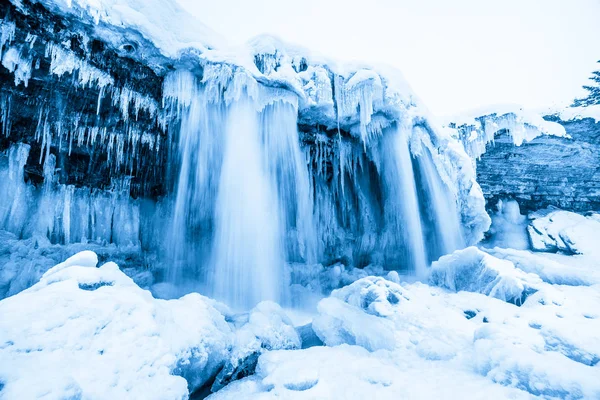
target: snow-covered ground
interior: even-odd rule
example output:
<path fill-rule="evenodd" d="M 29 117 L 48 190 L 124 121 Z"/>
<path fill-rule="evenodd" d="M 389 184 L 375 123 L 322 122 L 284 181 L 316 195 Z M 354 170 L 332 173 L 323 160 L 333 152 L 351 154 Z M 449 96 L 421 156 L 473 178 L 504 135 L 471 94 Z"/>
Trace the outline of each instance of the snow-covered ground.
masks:
<path fill-rule="evenodd" d="M 471 247 L 447 256 L 434 263 L 429 284 L 401 282 L 397 274 L 390 274 L 388 279 L 367 275 L 321 299 L 311 324 L 305 325 L 306 315 L 294 311 L 290 313 L 304 325 L 296 328 L 284 310 L 274 303 L 262 303 L 248 313 L 233 315 L 226 306 L 195 293 L 175 300 L 158 300 L 142 289 L 110 262 L 98 268 L 96 254 L 84 251 L 47 271 L 36 285 L 0 302 L 0 393 L 7 399 L 36 398 L 136 398 L 181 399 L 200 388 L 218 390 L 211 398 L 339 398 L 350 399 L 375 398 L 599 398 L 600 347 L 600 270 L 591 255 L 568 256 L 498 248 L 484 251 Z"/>

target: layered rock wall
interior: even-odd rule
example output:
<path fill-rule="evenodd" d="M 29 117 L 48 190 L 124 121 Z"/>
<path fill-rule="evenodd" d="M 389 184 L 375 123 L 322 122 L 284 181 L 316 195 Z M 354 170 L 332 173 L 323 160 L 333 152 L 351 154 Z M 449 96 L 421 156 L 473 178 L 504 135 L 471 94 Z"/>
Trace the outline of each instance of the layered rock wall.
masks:
<path fill-rule="evenodd" d="M 571 138 L 543 135 L 516 147 L 507 131 L 498 132 L 494 141 L 487 144 L 486 151 L 477 162 L 477 180 L 481 186 L 489 207 L 495 206 L 498 199 L 507 197 L 514 198 L 519 204 L 523 212 L 535 210 L 553 206 L 568 210 L 580 212 L 600 209 L 600 124 L 592 118 L 571 121 L 556 121 L 562 124 Z"/>

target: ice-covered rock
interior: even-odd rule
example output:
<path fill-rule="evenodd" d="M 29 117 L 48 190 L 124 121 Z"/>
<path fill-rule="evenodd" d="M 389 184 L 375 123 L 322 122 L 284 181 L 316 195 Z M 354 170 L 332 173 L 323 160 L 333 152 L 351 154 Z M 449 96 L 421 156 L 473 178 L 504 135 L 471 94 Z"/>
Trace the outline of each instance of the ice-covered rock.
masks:
<path fill-rule="evenodd" d="M 535 213 L 529 217 L 533 220 L 527 228 L 533 249 L 539 251 L 559 251 L 571 254 L 600 254 L 600 219 L 596 216 L 599 214 L 593 214 L 587 217 L 576 213 L 560 210 L 546 210 L 548 211 Z"/>
<path fill-rule="evenodd" d="M 466 249 L 457 251 L 452 254 L 442 257 L 431 265 L 430 284 L 441 287 L 455 292 L 464 291 L 479 293 L 518 305 L 522 304 L 528 296 L 535 292 L 541 281 L 536 274 L 528 274 L 516 268 L 512 262 L 494 257 L 474 247 L 470 247 Z"/>
<path fill-rule="evenodd" d="M 318 314 L 313 321 L 313 330 L 328 347 L 343 344 L 357 345 L 372 351 L 383 349 L 392 350 L 400 348 L 411 349 L 427 359 L 450 359 L 455 356 L 458 344 L 466 340 L 451 330 L 439 325 L 423 321 L 421 314 L 427 314 L 431 321 L 444 321 L 452 326 L 460 326 L 464 319 L 463 310 L 431 306 L 431 299 L 420 294 L 430 286 L 419 284 L 402 286 L 378 277 L 367 277 L 339 290 L 334 291 L 330 297 L 322 300 L 318 305 Z M 418 290 L 419 295 L 414 295 L 413 290 Z M 441 289 L 433 288 L 433 293 Z"/>
<path fill-rule="evenodd" d="M 212 387 L 213 392 L 217 391 L 231 382 L 253 374 L 259 357 L 264 351 L 275 350 L 300 349 L 301 345 L 301 340 L 292 322 L 279 305 L 272 302 L 261 302 L 247 314 L 234 316 L 234 323 L 240 327 L 236 329 L 231 351 L 228 359 L 223 367 L 216 377 Z"/>
<path fill-rule="evenodd" d="M 60 399 L 80 397 L 87 398 L 120 398 L 183 399 L 214 376 L 227 358 L 231 337 L 230 329 L 223 316 L 212 306 L 214 302 L 195 293 L 170 301 L 154 299 L 149 292 L 141 289 L 111 261 L 96 269 L 97 257 L 93 252 L 82 252 L 46 272 L 38 283 L 29 289 L 0 302 L 0 380 L 3 384 L 2 394 L 5 399 L 38 398 Z"/>

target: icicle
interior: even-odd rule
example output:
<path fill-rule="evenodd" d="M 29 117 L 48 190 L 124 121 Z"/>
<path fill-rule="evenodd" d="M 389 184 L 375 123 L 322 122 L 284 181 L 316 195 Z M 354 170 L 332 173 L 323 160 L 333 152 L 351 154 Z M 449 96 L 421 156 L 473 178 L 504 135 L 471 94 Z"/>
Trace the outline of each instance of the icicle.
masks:
<path fill-rule="evenodd" d="M 3 57 L 3 49 L 6 44 L 10 44 L 15 38 L 16 27 L 15 23 L 4 19 L 0 19 L 0 59 L 4 58 Z"/>
<path fill-rule="evenodd" d="M 71 74 L 78 79 L 73 82 L 77 85 L 86 88 L 90 88 L 94 86 L 100 88 L 105 87 L 110 85 L 114 85 L 114 79 L 108 74 L 91 65 L 87 62 L 77 57 L 73 52 L 49 41 L 46 46 L 46 50 L 45 54 L 46 58 L 50 58 L 50 73 L 60 77 L 66 73 Z"/>
<path fill-rule="evenodd" d="M 15 86 L 18 86 L 22 82 L 26 88 L 28 86 L 28 82 L 31 76 L 32 64 L 32 60 L 23 57 L 21 51 L 14 47 L 10 47 L 4 54 L 2 58 L 2 65 L 12 73 L 14 74 L 14 78 Z"/>
<path fill-rule="evenodd" d="M 0 122 L 2 125 L 2 132 L 6 138 L 10 135 L 11 127 L 11 121 L 10 117 L 12 105 L 12 94 L 3 94 L 0 98 L 0 110 L 1 108 Z"/>

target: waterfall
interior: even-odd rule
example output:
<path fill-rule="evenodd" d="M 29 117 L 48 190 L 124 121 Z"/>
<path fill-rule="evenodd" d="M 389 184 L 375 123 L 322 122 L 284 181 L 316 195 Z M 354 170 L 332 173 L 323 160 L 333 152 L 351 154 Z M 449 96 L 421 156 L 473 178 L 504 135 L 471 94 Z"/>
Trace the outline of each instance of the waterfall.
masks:
<path fill-rule="evenodd" d="M 436 168 L 430 151 L 425 146 L 421 154 L 415 158 L 415 162 L 420 190 L 420 202 L 423 208 L 423 214 L 427 226 L 425 230 L 428 232 L 428 251 L 430 261 L 434 261 L 443 255 L 451 253 L 466 246 L 460 223 L 459 214 L 456 207 L 456 198 L 442 180 Z"/>
<path fill-rule="evenodd" d="M 284 260 L 282 245 L 282 217 L 277 198 L 276 188 L 268 173 L 260 137 L 260 129 L 257 112 L 249 99 L 243 99 L 231 105 L 228 112 L 223 162 L 218 191 L 215 221 L 215 235 L 211 266 L 215 297 L 234 307 L 250 307 L 262 300 L 272 300 L 280 303 Z"/>
<path fill-rule="evenodd" d="M 427 258 L 416 186 L 409 145 L 411 128 L 400 122 L 396 127 L 387 130 L 382 142 L 383 164 L 385 178 L 384 183 L 386 194 L 385 209 L 386 229 L 384 238 L 390 254 L 395 254 L 396 262 L 403 264 L 405 268 L 412 269 L 417 278 L 426 279 Z"/>
<path fill-rule="evenodd" d="M 226 99 L 214 93 L 214 86 L 209 82 L 197 82 L 187 73 L 179 73 L 167 79 L 165 94 L 177 100 L 173 106 L 181 116 L 178 151 L 180 166 L 173 213 L 169 247 L 171 260 L 166 279 L 179 286 L 188 284 L 190 280 L 201 280 L 200 285 L 217 298 L 236 308 L 248 308 L 263 300 L 282 302 L 287 299 L 284 269 L 286 261 L 316 262 L 316 238 L 313 220 L 312 198 L 306 161 L 300 147 L 297 125 L 297 104 L 292 100 L 271 98 L 263 104 L 259 93 L 236 76 L 231 81 L 225 95 L 237 94 Z"/>

